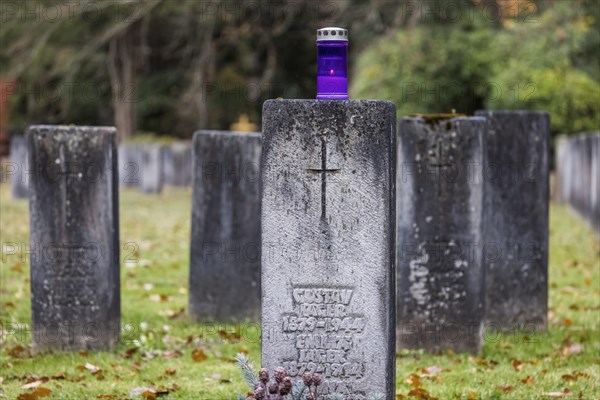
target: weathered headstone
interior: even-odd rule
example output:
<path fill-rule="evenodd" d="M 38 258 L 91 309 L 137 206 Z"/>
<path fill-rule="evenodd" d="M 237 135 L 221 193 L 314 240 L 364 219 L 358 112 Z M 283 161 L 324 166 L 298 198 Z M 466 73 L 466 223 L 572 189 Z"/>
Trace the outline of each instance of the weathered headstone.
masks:
<path fill-rule="evenodd" d="M 192 150 L 189 142 L 178 142 L 164 147 L 162 165 L 163 182 L 166 185 L 177 187 L 187 186 L 191 185 L 192 175 Z"/>
<path fill-rule="evenodd" d="M 600 234 L 600 133 L 589 132 L 568 137 L 563 135 L 559 137 L 556 143 L 556 165 L 555 196 L 556 200 L 568 204 Z"/>
<path fill-rule="evenodd" d="M 118 149 L 119 155 L 119 185 L 126 187 L 136 187 L 140 186 L 141 178 L 142 153 L 140 145 L 130 144 L 121 144 Z"/>
<path fill-rule="evenodd" d="M 29 176 L 31 172 L 28 163 L 28 158 L 27 143 L 24 136 L 13 136 L 10 141 L 10 164 L 7 165 L 7 178 L 10 174 L 11 182 L 11 192 L 14 199 L 28 198 Z"/>
<path fill-rule="evenodd" d="M 162 153 L 163 149 L 162 145 L 158 144 L 146 144 L 141 147 L 141 166 L 140 170 L 141 180 L 141 191 L 148 194 L 158 194 L 162 191 L 163 185 L 161 166 Z"/>
<path fill-rule="evenodd" d="M 193 143 L 194 170 L 193 189 L 191 256 L 189 290 L 189 314 L 192 319 L 198 321 L 212 320 L 227 321 L 250 319 L 255 321 L 259 320 L 261 291 L 260 286 L 260 171 L 261 135 L 257 133 L 248 133 L 213 131 L 199 131 L 194 134 Z"/>
<path fill-rule="evenodd" d="M 319 395 L 339 393 L 349 400 L 365 399 L 368 395 L 382 394 L 387 400 L 395 397 L 395 184 L 396 124 L 394 103 L 381 101 L 270 100 L 263 107 L 262 206 L 262 365 L 270 369 L 281 366 L 287 369 L 292 378 L 300 378 L 304 372 L 321 373 L 325 383 L 319 388 Z"/>
<path fill-rule="evenodd" d="M 549 135 L 550 119 L 548 113 L 536 111 L 478 111 L 476 115 L 486 117 L 488 121 L 487 142 L 487 162 L 485 170 L 486 199 L 484 205 L 484 260 L 486 264 L 486 328 L 492 330 L 520 331 L 530 334 L 546 329 L 548 305 L 549 164 Z"/>
<path fill-rule="evenodd" d="M 116 130 L 110 127 L 31 126 L 28 131 L 29 162 L 35 172 L 30 182 L 30 246 L 33 252 L 31 256 L 31 299 L 34 350 L 55 349 L 108 349 L 117 343 L 120 332 L 120 294 L 117 161 Z"/>
<path fill-rule="evenodd" d="M 484 118 L 472 117 L 439 118 L 431 116 L 401 118 L 399 127 L 397 193 L 398 236 L 397 344 L 399 348 L 422 348 L 432 352 L 449 350 L 476 353 L 481 349 L 484 311 L 484 269 L 482 255 L 483 168 L 485 153 L 485 138 L 486 122 Z"/>

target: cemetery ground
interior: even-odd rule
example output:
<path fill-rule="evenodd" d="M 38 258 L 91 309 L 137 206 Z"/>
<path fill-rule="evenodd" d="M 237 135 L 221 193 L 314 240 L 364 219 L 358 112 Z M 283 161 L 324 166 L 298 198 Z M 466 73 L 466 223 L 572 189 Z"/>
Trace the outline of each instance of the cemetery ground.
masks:
<path fill-rule="evenodd" d="M 237 393 L 248 392 L 235 362 L 236 353 L 244 352 L 257 364 L 260 358 L 259 324 L 195 324 L 188 321 L 187 308 L 191 194 L 190 189 L 168 189 L 159 196 L 148 196 L 133 190 L 121 190 L 120 196 L 121 292 L 123 339 L 113 352 L 57 352 L 32 355 L 29 348 L 30 338 L 27 333 L 30 317 L 29 266 L 27 256 L 8 254 L 8 242 L 29 248 L 27 201 L 12 201 L 8 185 L 2 185 L 0 193 L 0 234 L 3 247 L 3 258 L 0 271 L 0 320 L 3 330 L 0 339 L 0 397 L 11 399 L 93 399 L 98 398 L 235 399 Z M 478 356 L 451 354 L 429 355 L 418 352 L 400 352 L 397 356 L 397 399 L 533 399 L 556 398 L 600 399 L 600 243 L 589 228 L 567 208 L 552 203 L 550 223 L 550 267 L 549 332 L 535 334 L 519 333 L 496 335 L 487 331 L 483 352 Z M 244 293 L 239 293 L 239 301 L 244 302 Z"/>

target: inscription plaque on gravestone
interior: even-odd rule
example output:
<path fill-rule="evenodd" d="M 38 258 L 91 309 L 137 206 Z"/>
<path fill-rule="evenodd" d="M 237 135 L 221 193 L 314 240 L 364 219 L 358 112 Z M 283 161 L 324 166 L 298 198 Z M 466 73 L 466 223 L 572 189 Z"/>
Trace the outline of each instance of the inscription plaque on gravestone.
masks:
<path fill-rule="evenodd" d="M 262 365 L 268 368 L 285 367 L 293 379 L 299 379 L 305 371 L 323 375 L 324 382 L 318 392 L 324 396 L 338 393 L 348 400 L 366 399 L 369 395 L 380 394 L 390 400 L 395 394 L 395 144 L 395 106 L 392 102 L 372 101 L 270 100 L 263 107 L 262 206 Z"/>
<path fill-rule="evenodd" d="M 397 339 L 399 348 L 422 348 L 434 352 L 450 349 L 456 352 L 478 352 L 482 344 L 484 293 L 484 272 L 482 254 L 483 169 L 485 152 L 485 119 L 461 117 L 437 120 L 420 117 L 401 118 L 399 125 L 398 160 L 398 244 Z"/>
<path fill-rule="evenodd" d="M 260 277 L 260 171 L 261 135 L 257 133 L 210 131 L 199 131 L 194 134 L 193 145 L 194 169 L 192 207 L 192 232 L 189 286 L 189 305 L 190 317 L 197 321 L 207 320 L 230 321 L 249 319 L 259 321 L 261 296 Z"/>
<path fill-rule="evenodd" d="M 159 144 L 148 144 L 141 147 L 141 188 L 142 192 L 150 194 L 158 194 L 162 191 L 163 185 L 161 165 L 163 147 Z"/>
<path fill-rule="evenodd" d="M 31 172 L 28 165 L 27 146 L 26 140 L 24 136 L 13 136 L 10 141 L 10 166 L 12 174 L 11 179 L 11 194 L 14 199 L 28 198 L 29 174 Z"/>
<path fill-rule="evenodd" d="M 505 330 L 522 330 L 526 332 L 545 330 L 547 325 L 548 297 L 549 167 L 549 136 L 550 118 L 548 113 L 537 111 L 478 111 L 476 115 L 485 117 L 488 121 L 485 181 L 486 200 L 484 206 L 484 240 L 485 244 L 484 259 L 486 266 L 486 293 L 485 316 L 486 328 Z"/>
<path fill-rule="evenodd" d="M 35 173 L 30 182 L 30 247 L 36 251 L 31 257 L 31 299 L 33 330 L 33 347 L 35 351 L 47 349 L 109 349 L 117 343 L 120 333 L 120 299 L 117 160 L 116 130 L 111 127 L 41 126 L 30 126 L 28 131 L 29 161 Z"/>

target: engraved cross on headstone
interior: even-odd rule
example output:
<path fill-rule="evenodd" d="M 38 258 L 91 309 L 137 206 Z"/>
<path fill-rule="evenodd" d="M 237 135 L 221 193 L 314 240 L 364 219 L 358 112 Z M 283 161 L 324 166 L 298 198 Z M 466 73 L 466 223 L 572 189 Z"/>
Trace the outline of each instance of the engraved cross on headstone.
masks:
<path fill-rule="evenodd" d="M 438 196 L 441 196 L 442 187 L 441 182 L 442 177 L 441 174 L 442 168 L 453 166 L 449 163 L 442 163 L 444 156 L 441 139 L 440 141 L 439 138 L 436 145 L 436 149 L 435 162 L 430 164 L 431 167 L 437 168 L 438 178 Z"/>
<path fill-rule="evenodd" d="M 327 168 L 327 139 L 324 134 L 321 138 L 321 168 L 309 168 L 308 171 L 310 173 L 321 173 L 321 218 L 324 222 L 326 219 L 326 205 L 327 175 L 329 173 L 338 173 L 342 170 L 338 168 Z"/>

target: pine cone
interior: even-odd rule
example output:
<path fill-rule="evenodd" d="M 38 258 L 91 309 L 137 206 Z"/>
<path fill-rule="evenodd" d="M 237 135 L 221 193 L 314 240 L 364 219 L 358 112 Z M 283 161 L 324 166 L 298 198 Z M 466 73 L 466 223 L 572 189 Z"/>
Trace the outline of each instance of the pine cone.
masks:
<path fill-rule="evenodd" d="M 274 394 L 278 393 L 279 387 L 278 383 L 274 382 L 273 382 L 268 385 L 268 390 L 270 394 Z"/>
<path fill-rule="evenodd" d="M 269 374 L 267 370 L 268 369 L 262 368 L 259 372 L 259 378 L 261 382 L 266 384 L 268 382 L 269 378 Z"/>
<path fill-rule="evenodd" d="M 312 374 L 307 372 L 303 374 L 303 381 L 306 386 L 309 387 L 313 384 L 313 376 Z"/>
<path fill-rule="evenodd" d="M 321 385 L 322 381 L 322 377 L 318 374 L 314 373 L 316 374 L 313 374 L 312 379 L 315 386 L 317 386 Z"/>
<path fill-rule="evenodd" d="M 266 390 L 264 384 L 261 382 L 260 382 L 255 385 L 254 393 L 254 397 L 257 399 L 264 399 L 264 398 L 266 394 Z"/>
<path fill-rule="evenodd" d="M 287 372 L 284 368 L 280 367 L 279 367 L 275 369 L 274 373 L 274 377 L 277 383 L 281 383 L 286 376 L 287 376 Z"/>

